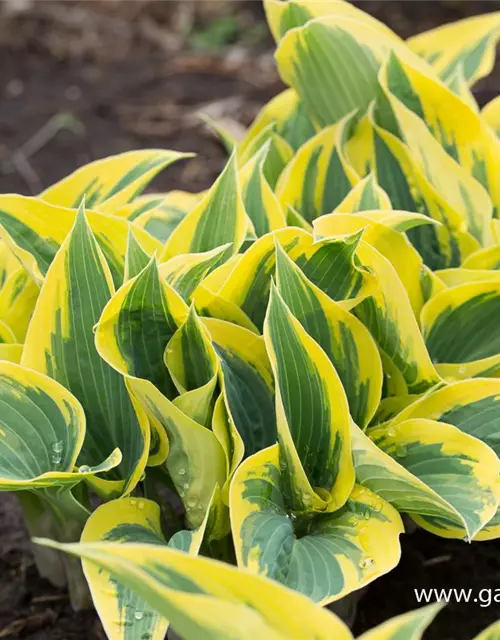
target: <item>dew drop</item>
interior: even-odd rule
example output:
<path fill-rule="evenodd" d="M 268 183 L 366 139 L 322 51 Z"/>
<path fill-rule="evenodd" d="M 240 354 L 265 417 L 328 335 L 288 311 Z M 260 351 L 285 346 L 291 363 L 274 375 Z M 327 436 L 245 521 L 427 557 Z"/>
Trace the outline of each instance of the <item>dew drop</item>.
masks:
<path fill-rule="evenodd" d="M 188 499 L 186 503 L 189 508 L 194 508 L 196 505 L 196 501 L 193 499 Z"/>
<path fill-rule="evenodd" d="M 383 503 L 377 500 L 373 506 L 374 511 L 377 513 L 381 513 L 383 508 Z"/>
<path fill-rule="evenodd" d="M 466 369 L 467 368 L 463 365 L 461 365 L 458 370 L 458 373 L 462 375 L 465 373 Z"/>
<path fill-rule="evenodd" d="M 81 473 L 87 473 L 91 472 L 91 467 L 87 465 L 83 465 L 79 467 L 78 472 Z"/>
<path fill-rule="evenodd" d="M 180 476 L 184 476 L 186 474 L 186 470 L 184 468 L 180 468 L 179 470 L 178 468 L 177 474 Z"/>
<path fill-rule="evenodd" d="M 130 505 L 132 506 L 136 506 L 137 504 L 137 500 L 135 499 L 131 499 L 130 501 Z"/>
<path fill-rule="evenodd" d="M 183 489 L 187 490 L 188 488 L 189 490 L 189 483 L 184 483 L 183 485 Z"/>
<path fill-rule="evenodd" d="M 360 568 L 365 569 L 372 567 L 375 563 L 374 559 L 370 557 L 367 556 L 362 559 L 361 560 L 359 564 Z"/>
<path fill-rule="evenodd" d="M 407 448 L 406 446 L 402 444 L 398 444 L 396 447 L 396 453 L 397 457 L 401 458 L 406 457 L 407 453 Z"/>
<path fill-rule="evenodd" d="M 137 505 L 137 506 L 139 510 L 143 510 L 145 506 L 145 503 L 143 501 L 139 501 Z"/>
<path fill-rule="evenodd" d="M 390 373 L 386 373 L 386 379 L 389 380 L 393 377 L 392 376 Z"/>
<path fill-rule="evenodd" d="M 62 457 L 60 454 L 61 453 L 53 453 L 51 456 L 51 462 L 56 465 L 61 463 Z"/>
<path fill-rule="evenodd" d="M 395 429 L 393 428 L 389 428 L 387 431 L 387 435 L 392 438 L 393 437 L 395 437 L 396 433 Z"/>
<path fill-rule="evenodd" d="M 60 453 L 62 452 L 64 447 L 62 439 L 53 443 L 51 449 L 56 453 Z"/>
<path fill-rule="evenodd" d="M 138 621 L 142 620 L 143 616 L 144 616 L 144 612 L 140 610 L 136 610 L 134 614 L 134 618 Z"/>

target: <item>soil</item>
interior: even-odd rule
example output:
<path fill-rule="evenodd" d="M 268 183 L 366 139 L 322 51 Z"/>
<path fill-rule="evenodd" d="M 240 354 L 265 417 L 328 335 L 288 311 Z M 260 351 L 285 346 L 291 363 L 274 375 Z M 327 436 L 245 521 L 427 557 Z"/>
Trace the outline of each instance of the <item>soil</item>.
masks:
<path fill-rule="evenodd" d="M 0 192 L 35 194 L 89 160 L 136 148 L 162 147 L 198 153 L 197 158 L 171 167 L 151 185 L 154 190 L 184 189 L 196 192 L 209 186 L 224 165 L 225 151 L 196 115 L 201 110 L 224 120 L 237 132 L 239 124 L 247 125 L 265 102 L 283 88 L 273 65 L 270 39 L 262 30 L 262 13 L 259 2 L 117 2 L 30 2 L 26 12 L 19 11 L 21 0 L 0 3 Z M 15 497 L 3 493 L 0 499 L 0 637 L 30 640 L 101 640 L 106 637 L 94 612 L 73 613 L 66 593 L 51 586 L 36 573 L 27 536 Z M 402 561 L 392 573 L 376 581 L 361 600 L 354 631 L 358 633 L 393 616 L 417 607 L 414 588 L 497 589 L 500 601 L 500 550 L 498 542 L 470 544 L 444 540 L 420 531 L 402 538 Z M 466 15 L 500 8 L 500 2 L 369 2 L 359 4 L 405 36 Z M 484 607 L 477 603 L 450 603 L 425 635 L 426 640 L 468 640 L 500 616 L 500 602 Z M 481 105 L 500 92 L 499 69 L 475 88 Z M 220 46 L 220 23 L 232 28 Z"/>

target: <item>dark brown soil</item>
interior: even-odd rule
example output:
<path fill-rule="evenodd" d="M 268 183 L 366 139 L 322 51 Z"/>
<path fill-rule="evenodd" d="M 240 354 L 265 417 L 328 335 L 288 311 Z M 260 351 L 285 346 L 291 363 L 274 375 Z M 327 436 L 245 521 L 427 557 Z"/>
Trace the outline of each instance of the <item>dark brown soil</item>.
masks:
<path fill-rule="evenodd" d="M 230 123 L 248 124 L 261 106 L 282 88 L 272 63 L 271 42 L 261 31 L 261 10 L 258 2 L 111 2 L 37 2 L 28 12 L 8 16 L 0 2 L 0 192 L 36 193 L 81 165 L 103 156 L 136 148 L 160 147 L 197 152 L 198 158 L 169 168 L 153 185 L 158 191 L 179 188 L 194 191 L 208 187 L 224 164 L 225 153 L 195 115 L 201 109 Z M 37 576 L 15 498 L 4 493 L 0 497 L 0 637 L 39 640 L 100 640 L 105 637 L 94 612 L 73 613 L 66 595 Z M 500 548 L 497 542 L 474 544 L 440 539 L 420 531 L 403 537 L 403 558 L 397 569 L 372 585 L 360 603 L 355 631 L 359 633 L 391 616 L 417 607 L 414 588 L 500 589 Z M 500 9 L 500 2 L 401 2 L 371 1 L 358 4 L 387 22 L 404 36 L 471 13 Z M 486 606 L 452 603 L 441 613 L 426 636 L 426 640 L 468 640 L 500 616 L 500 602 Z M 234 21 L 234 32 L 223 46 L 200 49 L 199 33 L 209 30 L 222 15 Z M 478 98 L 482 104 L 500 92 L 499 72 L 477 86 Z M 179 22 L 187 6 L 193 37 L 179 36 Z"/>

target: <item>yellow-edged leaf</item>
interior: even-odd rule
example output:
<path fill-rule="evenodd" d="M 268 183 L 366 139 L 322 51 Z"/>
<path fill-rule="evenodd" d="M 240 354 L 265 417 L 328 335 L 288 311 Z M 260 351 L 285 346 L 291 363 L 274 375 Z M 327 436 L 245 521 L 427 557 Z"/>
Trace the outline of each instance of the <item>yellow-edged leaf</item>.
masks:
<path fill-rule="evenodd" d="M 140 479 L 146 463 L 149 446 L 149 429 L 145 414 L 130 398 L 121 375 L 101 359 L 94 344 L 94 327 L 114 291 L 110 270 L 81 207 L 71 232 L 63 242 L 47 272 L 26 338 L 22 359 L 22 365 L 46 374 L 59 382 L 72 392 L 82 404 L 87 418 L 87 430 L 84 443 L 77 462 L 84 466 L 97 466 L 118 446 L 124 459 L 119 466 L 103 478 L 92 480 L 93 487 L 106 497 L 130 492 Z"/>
<path fill-rule="evenodd" d="M 340 598 L 370 582 L 388 571 L 398 563 L 400 557 L 399 536 L 403 531 L 403 524 L 396 510 L 369 490 L 356 484 L 344 506 L 333 513 L 290 517 L 285 504 L 279 460 L 279 447 L 275 445 L 252 456 L 238 468 L 231 486 L 230 503 L 232 528 L 238 565 L 249 569 L 255 573 L 269 577 L 308 596 L 314 601 L 324 605 Z"/>

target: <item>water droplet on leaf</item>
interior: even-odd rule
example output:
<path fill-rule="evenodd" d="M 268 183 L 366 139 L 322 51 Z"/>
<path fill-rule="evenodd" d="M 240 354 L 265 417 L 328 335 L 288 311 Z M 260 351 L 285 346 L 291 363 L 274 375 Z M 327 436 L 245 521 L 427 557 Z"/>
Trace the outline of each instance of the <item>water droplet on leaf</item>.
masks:
<path fill-rule="evenodd" d="M 83 465 L 79 467 L 78 472 L 81 473 L 87 473 L 91 472 L 91 467 L 87 465 Z"/>
<path fill-rule="evenodd" d="M 403 444 L 398 444 L 396 447 L 396 456 L 402 458 L 407 456 L 407 447 Z"/>
<path fill-rule="evenodd" d="M 372 567 L 375 563 L 374 559 L 370 557 L 367 556 L 362 559 L 361 560 L 359 564 L 360 568 L 365 569 Z"/>
<path fill-rule="evenodd" d="M 136 610 L 134 614 L 134 618 L 139 621 L 142 620 L 143 616 L 144 616 L 144 612 L 140 610 Z"/>

